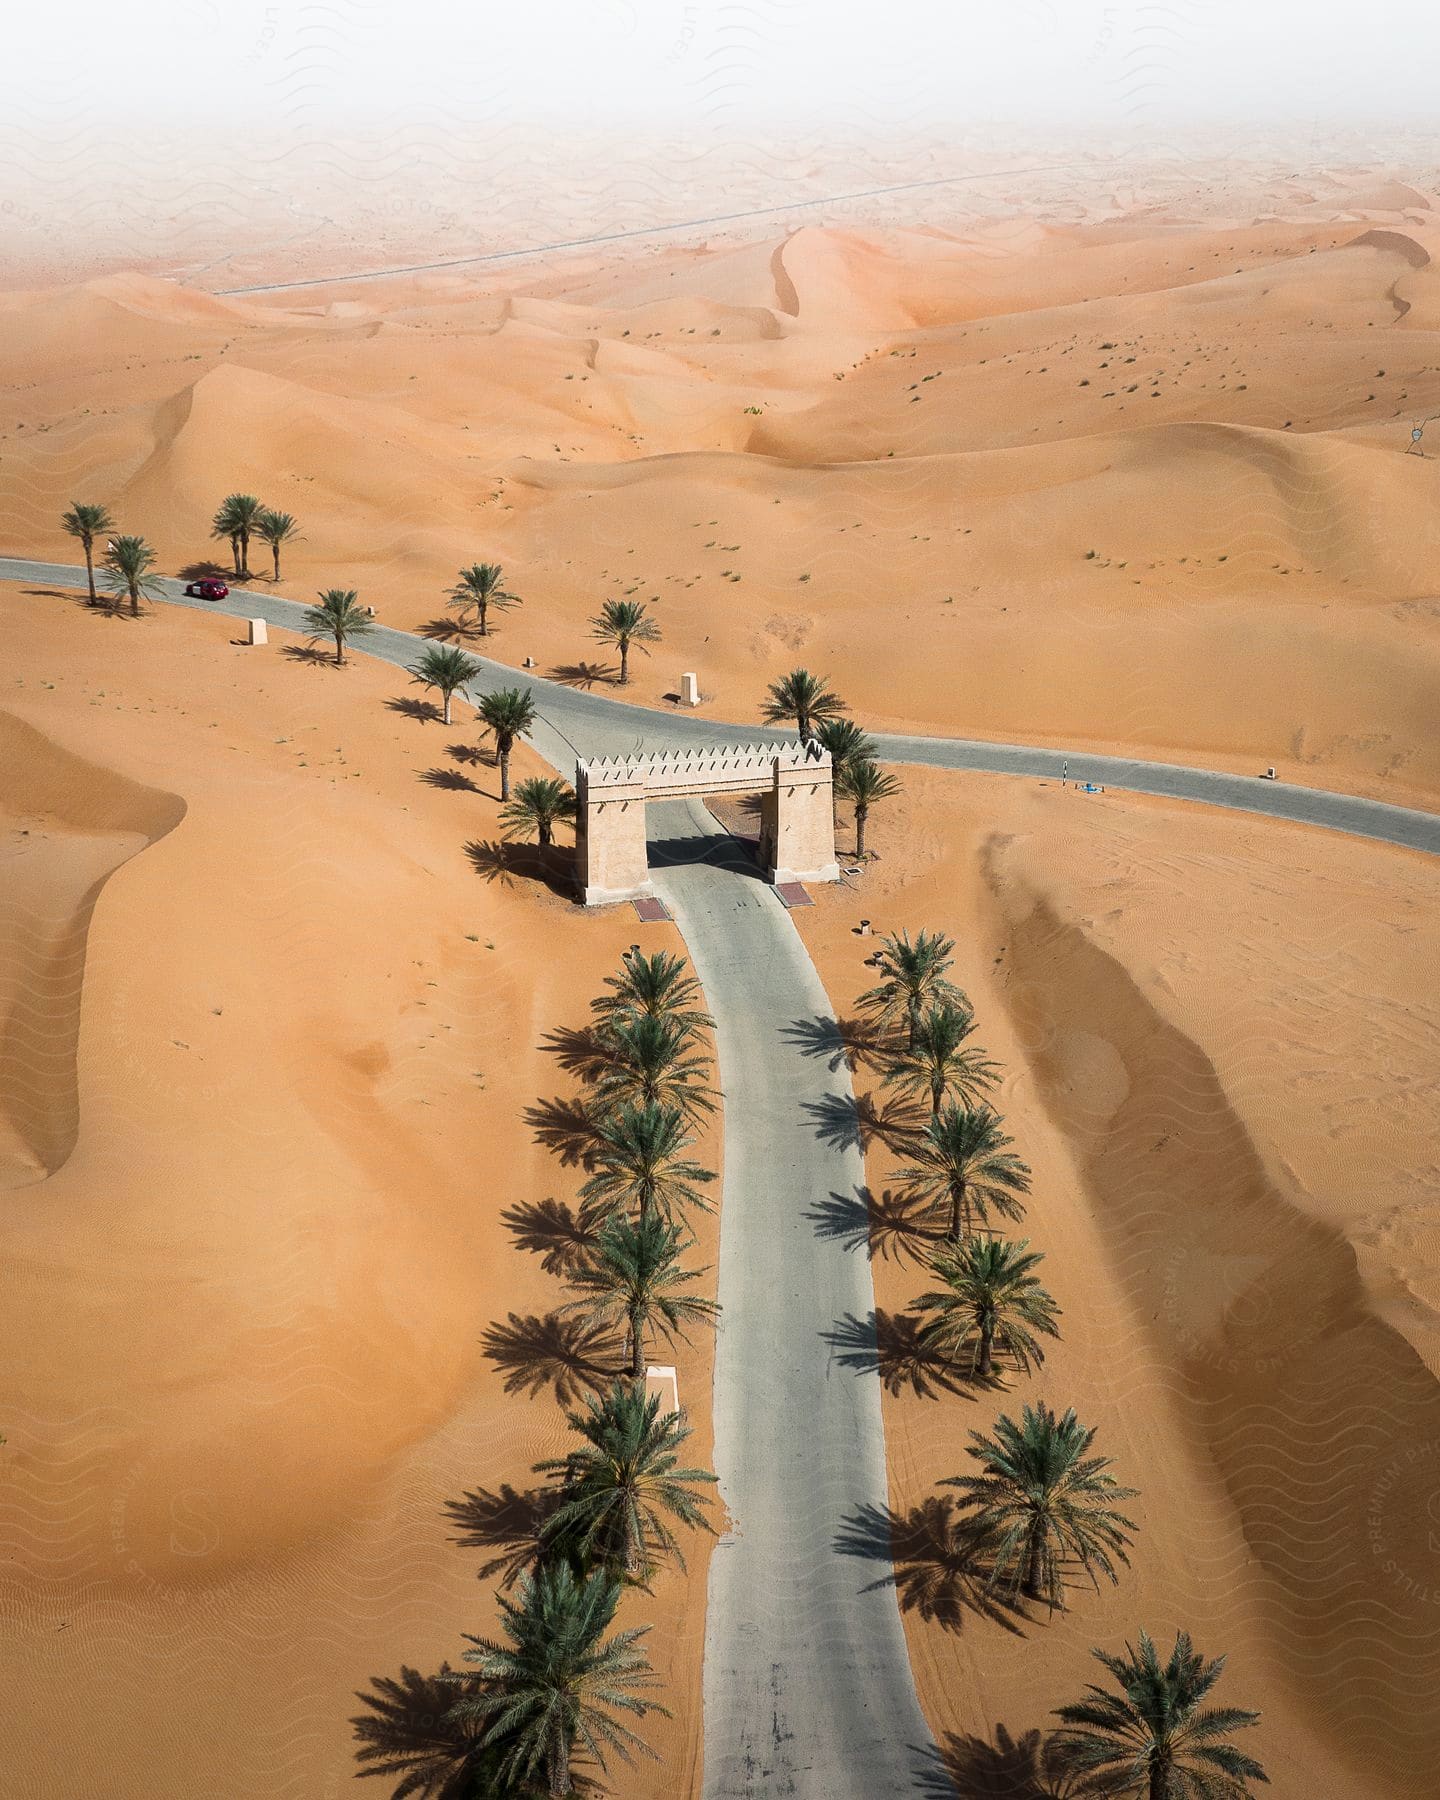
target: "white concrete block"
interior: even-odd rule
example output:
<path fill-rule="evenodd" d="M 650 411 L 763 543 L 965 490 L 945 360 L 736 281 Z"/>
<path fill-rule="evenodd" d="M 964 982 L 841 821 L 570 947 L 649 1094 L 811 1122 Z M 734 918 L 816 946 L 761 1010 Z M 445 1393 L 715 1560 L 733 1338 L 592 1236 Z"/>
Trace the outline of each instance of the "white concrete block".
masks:
<path fill-rule="evenodd" d="M 268 643 L 267 625 L 265 620 L 261 618 L 250 618 L 248 622 L 248 642 L 252 645 L 264 645 Z"/>
<path fill-rule="evenodd" d="M 697 677 L 695 673 L 682 673 L 681 682 L 681 704 L 688 706 L 697 706 L 700 702 Z"/>

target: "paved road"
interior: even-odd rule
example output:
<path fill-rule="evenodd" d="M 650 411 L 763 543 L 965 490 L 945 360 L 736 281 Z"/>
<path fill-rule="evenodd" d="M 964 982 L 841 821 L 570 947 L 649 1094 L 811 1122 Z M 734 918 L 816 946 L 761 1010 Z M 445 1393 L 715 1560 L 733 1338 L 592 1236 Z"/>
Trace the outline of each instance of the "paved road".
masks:
<path fill-rule="evenodd" d="M 722 1308 L 714 1387 L 715 1465 L 733 1528 L 718 1543 L 711 1560 L 704 1665 L 705 1800 L 897 1800 L 934 1793 L 937 1758 L 916 1699 L 895 1591 L 886 1584 L 888 1545 L 871 1561 L 842 1553 L 837 1542 L 886 1509 L 888 1496 L 870 1269 L 864 1252 L 817 1231 L 816 1213 L 832 1193 L 854 1199 L 864 1186 L 863 1160 L 854 1138 L 833 1129 L 855 1106 L 848 1071 L 815 1051 L 837 1037 L 830 1003 L 790 917 L 744 853 L 697 802 L 671 801 L 648 807 L 654 883 L 675 915 L 715 1016 L 725 1111 L 719 1285 Z"/>
<path fill-rule="evenodd" d="M 884 760 L 1058 780 L 1068 758 L 1070 780 L 1222 806 L 1338 830 L 1440 855 L 1440 815 L 1330 791 L 1160 762 L 963 739 L 876 734 Z M 576 756 L 746 741 L 775 741 L 786 735 L 757 725 L 721 722 L 627 704 L 606 694 L 568 688 L 481 658 L 483 672 L 477 688 L 522 684 L 533 690 L 542 722 L 532 739 L 541 754 L 568 775 Z M 219 605 L 184 599 L 182 582 L 162 581 L 162 598 L 200 610 L 223 611 L 238 618 L 258 616 L 279 627 L 297 631 L 303 605 L 262 590 L 235 590 Z M 68 589 L 85 587 L 84 569 L 20 559 L 0 558 L 0 578 Z M 413 662 L 424 644 L 412 634 L 381 627 L 356 647 L 403 667 Z"/>

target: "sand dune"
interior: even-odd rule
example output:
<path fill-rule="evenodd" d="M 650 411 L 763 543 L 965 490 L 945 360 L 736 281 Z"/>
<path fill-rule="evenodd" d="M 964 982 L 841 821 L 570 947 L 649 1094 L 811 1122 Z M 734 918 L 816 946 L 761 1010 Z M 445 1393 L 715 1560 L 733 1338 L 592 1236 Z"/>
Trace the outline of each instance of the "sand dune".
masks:
<path fill-rule="evenodd" d="M 1434 705 L 1435 460 L 1407 455 L 1411 420 L 1440 410 L 1440 377 L 1425 348 L 1437 301 L 1425 226 L 1169 223 L 1152 211 L 1090 225 L 1009 218 L 882 230 L 807 225 L 776 239 L 616 254 L 570 282 L 417 275 L 330 295 L 221 300 L 159 280 L 124 277 L 7 301 L 6 369 L 23 398 L 0 434 L 2 498 L 20 547 L 63 554 L 57 513 L 83 488 L 107 499 L 178 568 L 213 553 L 206 525 L 221 495 L 242 486 L 300 516 L 306 537 L 286 554 L 295 591 L 350 584 L 402 624 L 430 620 L 461 563 L 498 559 L 529 604 L 504 626 L 512 656 L 566 669 L 584 659 L 588 620 L 604 597 L 646 598 L 665 629 L 665 651 L 642 668 L 640 698 L 657 699 L 690 667 L 724 712 L 746 716 L 767 682 L 799 656 L 825 670 L 862 714 L 886 723 L 1105 744 L 1131 739 L 1164 754 L 1306 769 L 1375 792 L 1434 793 L 1437 776 L 1410 723 Z M 1231 671 L 1220 693 L 1197 689 L 1190 670 L 1221 657 Z"/>
<path fill-rule="evenodd" d="M 499 1548 L 462 1548 L 447 1503 L 480 1492 L 492 1534 L 532 1485 L 530 1466 L 565 1440 L 542 1352 L 505 1319 L 547 1319 L 564 1293 L 505 1215 L 574 1194 L 575 1178 L 534 1142 L 524 1109 L 567 1085 L 540 1045 L 549 1030 L 576 1022 L 635 930 L 633 916 L 581 915 L 558 897 L 480 878 L 464 847 L 496 836 L 494 770 L 450 756 L 478 742 L 468 707 L 451 731 L 386 704 L 418 695 L 397 672 L 358 660 L 345 671 L 232 644 L 233 621 L 163 610 L 134 622 L 10 585 L 0 595 L 10 684 L 0 720 L 0 867 L 4 870 L 0 1164 L 6 1184 L 3 1432 L 5 1676 L 18 1725 L 6 1735 L 10 1792 L 55 1795 L 76 1779 L 123 1800 L 337 1794 L 351 1782 L 353 1692 L 407 1664 L 431 1671 L 493 1623 L 493 1583 L 475 1573 Z M 639 1604 L 680 1720 L 650 1734 L 667 1759 L 634 1777 L 637 1795 L 690 1791 L 707 1544 Z M 54 1702 L 100 1660 L 109 1673 L 82 1713 Z M 679 1354 L 683 1392 L 705 1390 L 708 1346 Z"/>
<path fill-rule="evenodd" d="M 907 1348 L 906 1309 L 925 1281 L 901 1236 L 872 1225 L 895 1505 L 904 1618 L 930 1721 L 976 1792 L 1005 1740 L 1022 1740 L 1085 1675 L 1089 1644 L 1182 1625 L 1230 1651 L 1230 1681 L 1265 1711 L 1262 1757 L 1277 1788 L 1375 1800 L 1423 1792 L 1438 1745 L 1428 1694 L 1440 1665 L 1427 1508 L 1440 1415 L 1440 1323 L 1431 1274 L 1437 1225 L 1430 1130 L 1440 1065 L 1440 1019 L 1431 972 L 1436 877 L 1426 859 L 1163 803 L 908 770 L 905 796 L 871 818 L 882 860 L 853 895 L 828 894 L 801 925 L 842 1008 L 867 977 L 851 927 L 862 912 L 880 929 L 924 924 L 957 934 L 960 977 L 978 1007 L 981 1041 L 1003 1062 L 1006 1123 L 1037 1176 L 1023 1232 L 1043 1251 L 1066 1331 L 1038 1378 L 1011 1384 L 1011 1405 L 1034 1394 L 1077 1408 L 1137 1488 L 1141 1537 L 1117 1591 L 1077 1592 L 1069 1613 L 1013 1637 L 969 1610 L 924 1509 L 961 1462 L 965 1429 L 985 1428 L 1006 1397 L 949 1392 Z M 895 1163 L 877 1137 L 869 1152 L 871 1185 L 883 1197 Z"/>

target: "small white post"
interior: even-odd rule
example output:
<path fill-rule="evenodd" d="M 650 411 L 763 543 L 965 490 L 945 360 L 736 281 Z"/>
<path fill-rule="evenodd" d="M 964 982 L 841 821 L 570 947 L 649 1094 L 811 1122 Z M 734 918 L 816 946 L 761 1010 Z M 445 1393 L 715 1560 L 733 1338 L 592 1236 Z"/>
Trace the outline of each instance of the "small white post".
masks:
<path fill-rule="evenodd" d="M 252 645 L 264 645 L 268 644 L 267 624 L 263 618 L 250 618 L 248 622 L 248 642 Z"/>
<path fill-rule="evenodd" d="M 700 699 L 697 678 L 694 673 L 688 672 L 681 675 L 681 704 L 692 707 L 699 705 Z"/>

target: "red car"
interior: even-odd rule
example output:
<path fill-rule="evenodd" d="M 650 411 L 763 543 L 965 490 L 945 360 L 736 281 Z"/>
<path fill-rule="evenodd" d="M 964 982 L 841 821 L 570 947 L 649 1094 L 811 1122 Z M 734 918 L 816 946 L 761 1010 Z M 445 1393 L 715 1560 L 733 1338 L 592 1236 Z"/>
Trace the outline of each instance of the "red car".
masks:
<path fill-rule="evenodd" d="M 228 584 L 218 579 L 207 578 L 189 583 L 184 590 L 187 597 L 197 597 L 210 601 L 218 601 L 227 597 L 229 593 Z"/>

